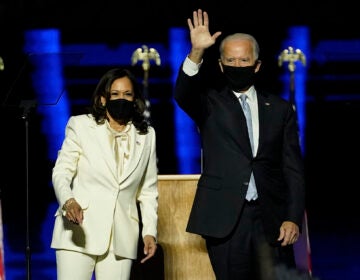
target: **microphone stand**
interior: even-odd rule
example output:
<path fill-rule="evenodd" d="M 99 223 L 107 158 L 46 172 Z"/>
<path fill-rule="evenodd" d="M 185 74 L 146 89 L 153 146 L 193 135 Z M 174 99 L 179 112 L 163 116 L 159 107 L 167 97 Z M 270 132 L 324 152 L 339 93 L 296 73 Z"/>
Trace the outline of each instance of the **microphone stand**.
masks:
<path fill-rule="evenodd" d="M 25 123 L 25 169 L 26 177 L 25 176 L 26 183 L 26 253 L 26 270 L 27 280 L 31 280 L 31 255 L 30 242 L 29 219 L 30 214 L 29 207 L 29 119 L 28 117 L 31 109 L 36 107 L 36 100 L 22 100 L 19 107 L 23 108 L 23 113 L 21 117 Z"/>

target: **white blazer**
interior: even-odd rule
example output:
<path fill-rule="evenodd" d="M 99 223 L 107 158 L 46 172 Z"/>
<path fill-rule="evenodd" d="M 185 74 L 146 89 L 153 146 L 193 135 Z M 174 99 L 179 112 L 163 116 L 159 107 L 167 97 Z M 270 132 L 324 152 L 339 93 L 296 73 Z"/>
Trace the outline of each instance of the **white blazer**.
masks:
<path fill-rule="evenodd" d="M 140 206 L 143 226 L 142 236 L 151 235 L 157 238 L 157 213 L 158 201 L 156 151 L 156 138 L 154 129 L 150 126 L 147 135 L 140 135 L 134 127 L 130 131 L 131 150 L 128 164 L 119 179 L 116 173 L 116 164 L 113 149 L 110 144 L 107 125 L 98 125 L 91 115 L 83 115 L 70 117 L 65 132 L 65 138 L 53 169 L 52 180 L 55 193 L 59 206 L 55 218 L 51 247 L 55 249 L 63 249 L 77 251 L 95 255 L 103 255 L 109 247 L 111 233 L 113 228 L 113 245 L 115 254 L 125 258 L 136 259 L 139 234 L 139 218 L 136 201 L 140 201 Z M 74 197 L 84 210 L 84 219 L 82 225 L 75 225 L 67 220 L 61 208 L 68 199 Z"/>

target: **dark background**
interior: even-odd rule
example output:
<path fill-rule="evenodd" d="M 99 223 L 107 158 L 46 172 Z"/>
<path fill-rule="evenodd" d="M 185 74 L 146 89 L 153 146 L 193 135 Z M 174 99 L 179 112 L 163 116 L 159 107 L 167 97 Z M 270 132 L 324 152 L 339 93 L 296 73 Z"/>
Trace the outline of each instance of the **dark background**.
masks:
<path fill-rule="evenodd" d="M 275 92 L 280 92 L 282 86 L 279 78 L 284 70 L 278 67 L 276 59 L 281 49 L 281 44 L 289 26 L 309 26 L 312 49 L 322 42 L 332 40 L 360 42 L 360 35 L 357 10 L 350 1 L 238 1 L 139 1 L 101 1 L 1 0 L 0 5 L 0 55 L 5 63 L 5 70 L 0 73 L 0 95 L 2 101 L 17 79 L 26 58 L 23 52 L 23 32 L 30 29 L 57 28 L 61 30 L 62 44 L 89 43 L 101 42 L 114 47 L 122 43 L 168 42 L 168 31 L 170 27 L 187 27 L 186 18 L 191 17 L 193 9 L 202 8 L 210 13 L 210 32 L 222 31 L 224 35 L 233 32 L 249 32 L 259 40 L 263 65 L 259 81 L 260 85 L 270 88 Z M 305 134 L 306 153 L 305 158 L 307 179 L 307 207 L 310 235 L 313 239 L 314 271 L 320 275 L 326 275 L 321 269 L 331 269 L 319 258 L 325 258 L 320 251 L 327 247 L 334 247 L 334 242 L 322 245 L 318 240 L 325 240 L 330 233 L 333 241 L 343 243 L 351 235 L 353 248 L 359 244 L 359 212 L 357 195 L 359 184 L 359 153 L 360 65 L 360 43 L 356 50 L 343 61 L 330 61 L 308 60 L 308 66 L 306 114 L 307 122 Z M 44 137 L 40 132 L 39 118 L 35 113 L 29 116 L 30 169 L 26 170 L 25 153 L 25 121 L 21 117 L 22 110 L 1 107 L 1 193 L 3 221 L 6 226 L 9 246 L 16 252 L 21 252 L 25 249 L 26 203 L 26 172 L 29 171 L 31 242 L 33 252 L 40 252 L 45 248 L 38 235 L 49 203 L 56 201 L 49 180 L 53 163 L 46 158 Z M 172 84 L 150 84 L 150 93 L 160 101 L 152 106 L 153 123 L 158 133 L 159 174 L 174 174 L 178 172 L 173 142 L 169 135 L 173 135 L 174 126 L 171 119 L 163 117 L 172 113 L 172 108 L 169 104 L 171 98 Z M 107 70 L 107 66 L 68 69 L 70 76 L 97 79 Z M 74 101 L 73 112 L 78 113 L 80 109 L 75 101 L 91 93 L 95 83 L 71 88 L 70 95 Z M 151 76 L 166 78 L 170 71 L 166 68 L 152 68 Z M 216 47 L 209 50 L 207 55 L 215 59 L 218 51 Z M 360 279 L 351 276 L 339 278 L 325 277 L 321 279 Z M 134 67 L 136 74 L 141 75 L 141 67 Z M 358 264 L 360 259 L 357 255 L 351 259 Z M 345 249 L 348 258 L 352 249 Z M 335 266 L 346 266 L 339 261 Z"/>

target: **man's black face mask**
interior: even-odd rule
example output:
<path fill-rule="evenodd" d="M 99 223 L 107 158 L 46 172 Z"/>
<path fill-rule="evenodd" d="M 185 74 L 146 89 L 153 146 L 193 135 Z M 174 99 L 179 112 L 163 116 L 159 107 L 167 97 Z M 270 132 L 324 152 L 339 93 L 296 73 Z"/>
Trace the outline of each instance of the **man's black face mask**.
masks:
<path fill-rule="evenodd" d="M 252 66 L 238 67 L 230 66 L 222 64 L 223 69 L 223 73 L 225 77 L 227 84 L 231 90 L 235 91 L 236 92 L 247 90 L 248 88 L 254 84 L 256 76 L 255 70 L 257 65 L 257 63 L 256 63 Z"/>

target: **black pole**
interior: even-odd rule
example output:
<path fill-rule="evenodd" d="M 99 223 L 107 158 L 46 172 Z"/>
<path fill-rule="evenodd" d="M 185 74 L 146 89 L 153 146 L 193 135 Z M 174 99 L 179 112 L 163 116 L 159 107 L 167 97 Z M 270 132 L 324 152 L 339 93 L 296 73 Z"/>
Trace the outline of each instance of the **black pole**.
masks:
<path fill-rule="evenodd" d="M 29 126 L 28 118 L 23 116 L 23 117 L 25 121 L 25 154 L 26 154 L 25 158 L 26 180 L 26 271 L 27 279 L 31 279 L 30 274 L 31 276 L 31 270 L 30 266 L 31 262 L 30 238 L 29 225 L 29 143 L 28 145 L 29 139 L 28 134 Z"/>
<path fill-rule="evenodd" d="M 22 118 L 25 123 L 25 164 L 26 196 L 26 252 L 25 250 L 26 258 L 26 270 L 27 280 L 31 280 L 31 259 L 30 238 L 30 225 L 29 221 L 30 215 L 30 210 L 29 203 L 30 205 L 29 192 L 29 122 L 28 117 L 30 110 L 36 106 L 36 100 L 24 100 L 20 102 L 20 106 L 23 110 Z"/>
<path fill-rule="evenodd" d="M 292 70 L 290 73 L 290 94 L 289 101 L 293 104 L 294 108 L 296 104 L 295 95 L 295 88 L 294 73 Z"/>

